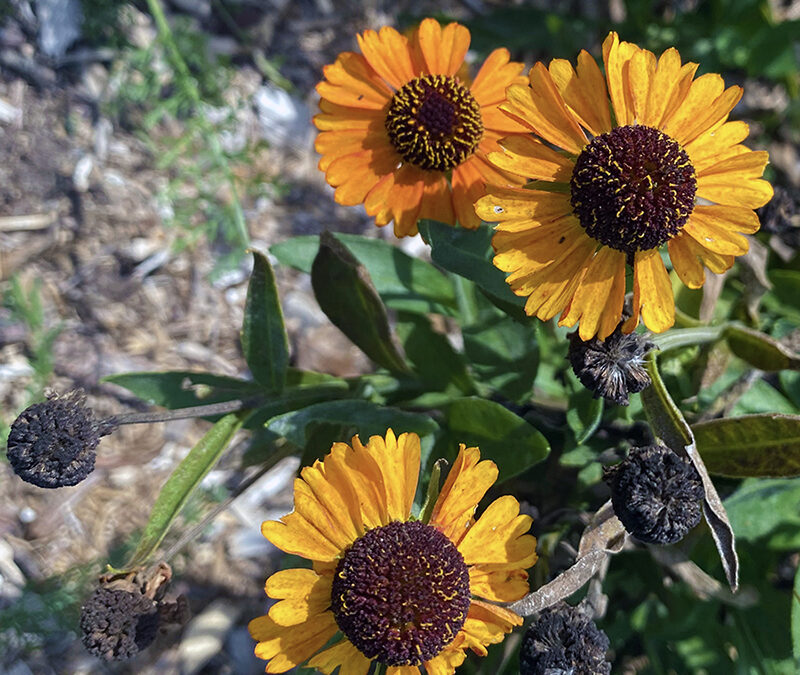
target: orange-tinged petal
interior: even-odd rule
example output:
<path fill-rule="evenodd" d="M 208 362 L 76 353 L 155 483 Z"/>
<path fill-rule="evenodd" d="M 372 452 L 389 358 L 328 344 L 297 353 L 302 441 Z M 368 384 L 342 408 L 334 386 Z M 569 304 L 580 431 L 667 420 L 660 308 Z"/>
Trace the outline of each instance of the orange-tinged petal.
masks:
<path fill-rule="evenodd" d="M 472 601 L 467 618 L 461 631 L 464 635 L 464 647 L 470 649 L 475 653 L 481 656 L 486 656 L 487 651 L 485 646 L 502 642 L 504 636 L 512 630 L 514 626 L 522 625 L 522 619 L 511 611 L 476 600 Z"/>
<path fill-rule="evenodd" d="M 510 117 L 496 106 L 487 107 L 481 108 L 481 116 L 484 127 L 484 138 L 492 132 L 496 132 L 500 137 L 512 134 L 525 134 L 529 133 L 529 128 Z"/>
<path fill-rule="evenodd" d="M 642 124 L 647 117 L 647 106 L 651 85 L 656 69 L 656 60 L 653 53 L 643 49 L 635 51 L 622 70 L 626 76 L 628 96 L 630 100 L 632 112 L 634 122 Z"/>
<path fill-rule="evenodd" d="M 657 333 L 665 331 L 674 324 L 675 305 L 669 276 L 663 263 L 658 249 L 652 249 L 645 251 L 636 251 L 634 265 L 634 313 L 630 320 L 622 327 L 625 332 L 629 332 L 635 328 L 640 313 L 647 328 Z"/>
<path fill-rule="evenodd" d="M 676 83 L 670 88 L 667 102 L 659 128 L 662 128 L 664 123 L 673 116 L 678 109 L 682 106 L 693 83 L 694 76 L 699 65 L 692 62 L 686 62 L 680 69 Z"/>
<path fill-rule="evenodd" d="M 538 179 L 548 181 L 569 182 L 575 164 L 556 151 L 529 136 L 516 135 L 504 138 L 499 142 L 503 151 L 490 153 L 489 159 L 493 165 L 511 173 L 531 179 Z"/>
<path fill-rule="evenodd" d="M 476 215 L 472 205 L 485 194 L 486 186 L 479 170 L 479 159 L 474 156 L 453 169 L 452 178 L 452 194 L 455 214 L 459 224 L 463 227 L 469 229 L 474 229 L 480 226 L 480 220 Z"/>
<path fill-rule="evenodd" d="M 643 116 L 641 123 L 658 128 L 662 120 L 673 89 L 677 84 L 681 67 L 681 60 L 678 51 L 673 48 L 669 48 L 660 55 L 657 66 L 652 76 L 647 98 L 646 111 Z"/>
<path fill-rule="evenodd" d="M 582 340 L 588 340 L 596 335 L 602 340 L 612 333 L 621 319 L 625 292 L 625 254 L 608 247 L 601 247 L 589 264 L 572 300 L 559 321 L 559 325 L 573 326 L 580 319 L 579 335 Z"/>
<path fill-rule="evenodd" d="M 576 70 L 569 61 L 562 59 L 555 59 L 550 62 L 548 69 L 560 93 L 570 110 L 579 120 L 582 125 L 593 135 L 598 135 L 611 130 L 611 123 L 608 96 L 603 75 L 593 57 L 583 49 L 579 55 Z"/>
<path fill-rule="evenodd" d="M 326 131 L 318 133 L 315 142 L 315 149 L 322 156 L 318 165 L 320 171 L 326 171 L 332 162 L 340 157 L 357 153 L 366 149 L 373 149 L 386 144 L 373 130 L 355 129 L 346 129 L 348 130 Z"/>
<path fill-rule="evenodd" d="M 419 214 L 419 219 L 432 219 L 443 223 L 454 224 L 455 220 L 451 190 L 444 175 L 438 172 L 428 172 L 425 176 L 423 182 L 424 186 L 421 206 Z"/>
<path fill-rule="evenodd" d="M 524 67 L 523 63 L 510 61 L 510 52 L 504 48 L 498 48 L 491 52 L 479 70 L 470 88 L 471 93 L 480 106 L 496 105 L 505 100 L 506 88 L 517 79 Z M 484 117 L 484 126 L 491 127 Z"/>
<path fill-rule="evenodd" d="M 467 565 L 484 564 L 507 564 L 522 568 L 530 567 L 536 559 L 536 538 L 527 534 L 532 524 L 532 517 L 519 514 L 519 503 L 513 496 L 507 495 L 492 502 L 478 519 L 469 529 L 458 545 L 458 549 L 462 554 Z"/>
<path fill-rule="evenodd" d="M 742 235 L 718 225 L 712 218 L 707 218 L 697 213 L 693 213 L 685 224 L 683 230 L 706 248 L 719 254 L 737 256 L 745 254 L 749 248 L 749 243 Z"/>
<path fill-rule="evenodd" d="M 488 186 L 487 195 L 479 200 L 475 205 L 475 211 L 484 221 L 501 223 L 497 230 L 504 230 L 508 221 L 522 221 L 530 223 L 530 228 L 538 224 L 548 223 L 572 213 L 569 194 L 517 188 L 505 188 Z"/>
<path fill-rule="evenodd" d="M 341 106 L 378 110 L 383 108 L 388 102 L 392 96 L 392 92 L 372 68 L 363 55 L 352 52 L 345 52 L 340 54 L 335 63 L 325 66 L 323 70 L 325 79 L 317 85 L 316 90 L 321 97 Z"/>
<path fill-rule="evenodd" d="M 387 675 L 419 675 L 421 670 L 416 666 L 388 666 L 387 669 Z M 428 675 L 430 675 L 430 671 L 428 671 Z"/>
<path fill-rule="evenodd" d="M 434 658 L 424 663 L 427 675 L 452 675 L 459 666 L 462 665 L 466 658 L 466 653 L 460 646 L 456 647 L 448 646 Z M 456 643 L 463 644 L 463 639 L 456 639 L 451 645 Z"/>
<path fill-rule="evenodd" d="M 327 612 L 313 620 L 297 626 L 287 627 L 278 626 L 269 616 L 263 616 L 253 619 L 247 626 L 252 637 L 258 642 L 254 651 L 257 658 L 269 661 L 266 667 L 266 673 L 283 673 L 303 663 L 323 646 L 338 630 L 332 612 Z"/>
<path fill-rule="evenodd" d="M 313 124 L 321 131 L 329 131 L 353 129 L 383 129 L 385 114 L 384 110 L 356 108 L 338 105 L 325 99 L 320 99 L 319 104 L 321 112 L 313 117 Z"/>
<path fill-rule="evenodd" d="M 401 88 L 416 76 L 412 63 L 406 38 L 393 28 L 385 26 L 378 32 L 369 29 L 357 37 L 361 51 L 371 67 L 396 90 Z"/>
<path fill-rule="evenodd" d="M 617 33 L 611 31 L 604 42 L 602 48 L 609 96 L 614 111 L 617 126 L 622 126 L 634 123 L 634 114 L 630 97 L 630 91 L 626 82 L 625 65 L 639 49 L 635 44 L 620 41 Z"/>
<path fill-rule="evenodd" d="M 457 23 L 451 23 L 443 29 L 435 19 L 428 18 L 421 22 L 417 35 L 418 44 L 428 72 L 432 74 L 442 74 L 454 77 L 462 64 L 470 43 L 470 35 L 467 28 Z"/>
<path fill-rule="evenodd" d="M 493 261 L 497 268 L 511 273 L 507 280 L 514 292 L 524 296 L 529 295 L 535 288 L 536 284 L 534 280 L 539 271 L 551 266 L 557 259 L 568 258 L 574 252 L 576 243 L 586 238 L 585 233 L 571 214 L 550 222 L 533 226 L 528 221 L 527 226 L 513 227 L 509 228 L 509 222 L 499 225 L 492 241 L 494 247 L 497 252 Z"/>
<path fill-rule="evenodd" d="M 550 74 L 543 64 L 537 63 L 529 73 L 530 87 L 514 84 L 507 89 L 507 100 L 499 108 L 519 121 L 528 126 L 544 139 L 577 156 L 586 143 L 586 138 L 575 118 L 569 111 Z"/>
<path fill-rule="evenodd" d="M 512 602 L 520 599 L 529 592 L 528 574 L 525 570 L 519 569 L 502 570 L 488 569 L 481 566 L 474 566 L 469 569 L 470 579 L 470 590 L 473 595 L 494 602 Z"/>
<path fill-rule="evenodd" d="M 345 156 L 337 158 L 327 166 L 326 179 L 329 184 L 336 188 L 334 197 L 337 203 L 344 205 L 356 205 L 362 203 L 369 192 L 384 176 L 393 172 L 399 161 L 399 154 L 388 144 L 374 149 L 368 149 Z"/>
<path fill-rule="evenodd" d="M 724 255 L 711 251 L 703 246 L 691 237 L 685 234 L 683 242 L 689 252 L 699 258 L 708 269 L 714 273 L 721 274 L 730 268 L 735 260 L 735 256 L 729 255 Z"/>
<path fill-rule="evenodd" d="M 272 606 L 269 611 L 269 616 L 278 626 L 293 626 L 306 622 L 328 610 L 331 600 L 331 586 L 332 580 L 330 576 L 321 576 L 313 570 L 296 568 L 277 572 L 267 579 L 265 590 L 269 597 L 282 600 Z"/>
<path fill-rule="evenodd" d="M 342 550 L 327 534 L 323 534 L 314 524 L 308 522 L 299 514 L 295 512 L 283 517 L 280 521 L 264 521 L 261 528 L 262 534 L 274 545 L 285 552 L 294 554 L 311 560 L 332 561 L 340 555 Z"/>
<path fill-rule="evenodd" d="M 721 76 L 715 73 L 707 73 L 694 80 L 691 85 L 683 101 L 671 115 L 666 115 L 661 126 L 661 130 L 681 144 L 685 144 L 691 141 L 700 133 L 708 128 L 702 126 L 708 115 L 713 103 L 721 96 L 724 90 L 724 82 Z"/>
<path fill-rule="evenodd" d="M 347 639 L 343 639 L 327 649 L 317 654 L 309 661 L 308 666 L 317 669 L 326 675 L 330 675 L 339 667 L 338 675 L 367 675 L 370 669 L 371 661 L 363 654 Z"/>
<path fill-rule="evenodd" d="M 676 133 L 680 134 L 675 138 L 682 144 L 688 143 L 709 130 L 717 128 L 723 124 L 732 110 L 742 97 L 743 89 L 738 86 L 732 86 L 727 89 L 713 102 L 708 101 L 696 117 L 688 118 L 682 126 L 678 127 Z"/>
<path fill-rule="evenodd" d="M 700 173 L 708 166 L 718 163 L 720 156 L 728 153 L 732 147 L 742 147 L 736 145 L 747 138 L 749 131 L 747 123 L 740 121 L 727 122 L 720 126 L 709 130 L 700 135 L 684 147 L 696 172 Z"/>
<path fill-rule="evenodd" d="M 769 159 L 767 151 L 749 151 L 729 158 L 723 161 L 712 164 L 697 173 L 700 178 L 722 175 L 720 174 L 733 174 L 739 178 L 761 178 Z"/>
<path fill-rule="evenodd" d="M 498 472 L 496 464 L 489 460 L 480 461 L 480 450 L 475 447 L 468 448 L 461 443 L 458 455 L 437 498 L 429 524 L 437 528 L 457 545 L 467 531 L 478 503 L 497 478 Z"/>
<path fill-rule="evenodd" d="M 688 235 L 680 233 L 668 242 L 668 249 L 671 260 L 676 273 L 683 283 L 689 288 L 696 289 L 703 286 L 705 279 L 705 272 L 702 263 L 698 258 L 686 244 L 686 239 L 692 239 Z"/>
<path fill-rule="evenodd" d="M 773 188 L 767 181 L 759 179 L 743 179 L 735 173 L 725 173 L 698 177 L 696 196 L 721 205 L 736 206 L 754 209 L 763 206 L 773 197 Z"/>
<path fill-rule="evenodd" d="M 365 531 L 386 524 L 390 523 L 386 501 L 386 495 L 383 486 L 383 477 L 377 461 L 369 453 L 364 451 L 360 443 L 353 439 L 354 448 L 344 443 L 336 443 L 332 446 L 331 455 L 336 460 L 331 469 L 340 470 L 347 475 L 353 487 L 353 492 L 358 498 L 360 509 L 360 516 Z M 358 452 L 357 447 L 363 451 Z"/>

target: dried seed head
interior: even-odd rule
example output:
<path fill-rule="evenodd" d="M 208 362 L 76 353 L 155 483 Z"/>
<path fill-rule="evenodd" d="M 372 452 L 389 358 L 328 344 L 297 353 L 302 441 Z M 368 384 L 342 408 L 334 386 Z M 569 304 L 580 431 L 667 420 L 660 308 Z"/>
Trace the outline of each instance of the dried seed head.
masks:
<path fill-rule="evenodd" d="M 595 398 L 602 397 L 619 405 L 627 406 L 629 394 L 639 392 L 650 385 L 650 379 L 644 367 L 644 356 L 656 346 L 643 335 L 635 333 L 623 334 L 619 327 L 604 340 L 593 338 L 587 341 L 581 340 L 577 331 L 570 334 L 568 357 L 574 373 L 585 387 L 594 392 Z"/>
<path fill-rule="evenodd" d="M 606 659 L 606 654 L 609 648 L 609 641 L 605 633 L 598 629 L 594 622 L 579 609 L 565 604 L 553 608 L 544 610 L 536 623 L 532 624 L 525 633 L 520 651 L 520 675 L 552 675 L 559 674 L 582 675 L 608 675 L 611 671 L 611 665 Z"/>
<path fill-rule="evenodd" d="M 130 659 L 149 646 L 155 639 L 159 625 L 159 612 L 154 600 L 135 590 L 125 590 L 100 587 L 90 597 L 82 607 L 80 622 L 83 644 L 91 654 L 109 661 L 120 661 Z"/>
<path fill-rule="evenodd" d="M 661 544 L 671 544 L 680 540 L 700 522 L 704 493 L 700 477 L 690 462 L 663 446 L 655 445 L 638 448 L 632 448 L 624 461 L 606 471 L 604 479 L 610 486 L 614 511 L 628 532 L 644 543 Z"/>
<path fill-rule="evenodd" d="M 24 410 L 12 424 L 7 445 L 8 459 L 15 473 L 24 480 L 40 487 L 51 488 L 74 485 L 85 479 L 94 468 L 95 452 L 101 433 L 92 411 L 84 406 L 84 397 L 81 393 L 73 392 L 65 397 L 51 397 L 47 401 L 35 404 Z"/>

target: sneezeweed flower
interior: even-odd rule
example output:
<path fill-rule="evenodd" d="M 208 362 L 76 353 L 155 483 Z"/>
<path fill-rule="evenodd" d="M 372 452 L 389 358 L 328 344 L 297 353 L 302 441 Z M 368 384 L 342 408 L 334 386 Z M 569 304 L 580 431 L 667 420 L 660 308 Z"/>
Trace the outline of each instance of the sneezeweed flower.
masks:
<path fill-rule="evenodd" d="M 335 200 L 342 205 L 362 204 L 379 227 L 393 221 L 396 237 L 417 234 L 417 218 L 428 218 L 473 229 L 480 224 L 471 205 L 485 193 L 485 184 L 520 184 L 522 180 L 490 165 L 485 154 L 498 148 L 497 140 L 508 133 L 525 132 L 525 128 L 497 110 L 508 85 L 521 79 L 522 63 L 510 62 L 507 49 L 493 50 L 470 85 L 464 60 L 471 39 L 468 29 L 454 22 L 443 28 L 433 19 L 426 19 L 407 37 L 388 26 L 377 32 L 369 30 L 357 37 L 361 53 L 345 52 L 324 69 L 324 79 L 317 87 L 321 112 L 313 120 L 319 131 L 315 147 L 322 157 L 318 167 L 325 172 L 327 182 L 335 188 Z"/>
<path fill-rule="evenodd" d="M 555 607 L 544 610 L 526 632 L 520 650 L 520 675 L 552 675 L 558 674 L 584 675 L 610 675 L 611 665 L 606 656 L 610 645 L 608 638 L 581 609 L 563 603 Z"/>
<path fill-rule="evenodd" d="M 595 399 L 602 396 L 605 400 L 624 406 L 629 405 L 629 394 L 640 392 L 652 383 L 644 365 L 645 355 L 656 346 L 642 334 L 637 333 L 623 334 L 619 325 L 616 330 L 603 340 L 592 338 L 586 341 L 581 340 L 577 332 L 570 333 L 568 357 L 574 373 L 585 387 L 593 392 Z"/>
<path fill-rule="evenodd" d="M 411 517 L 420 468 L 420 440 L 413 432 L 396 437 L 390 429 L 384 438 L 374 435 L 365 446 L 356 435 L 351 445 L 336 443 L 324 459 L 304 469 L 295 483 L 295 510 L 280 520 L 262 524 L 262 534 L 281 550 L 312 560 L 312 569 L 291 569 L 275 573 L 266 581 L 266 595 L 279 600 L 268 613 L 249 622 L 250 633 L 257 642 L 255 656 L 267 661 L 266 673 L 281 673 L 304 663 L 329 675 L 337 668 L 351 675 L 366 675 L 373 660 L 385 665 L 389 675 L 419 675 L 422 666 L 428 674 L 450 674 L 464 661 L 466 648 L 485 656 L 487 645 L 501 642 L 505 634 L 523 622 L 517 614 L 492 603 L 519 600 L 528 590 L 526 569 L 536 561 L 535 538 L 528 534 L 532 518 L 519 514 L 519 502 L 510 495 L 494 500 L 477 520 L 474 515 L 478 502 L 499 475 L 494 462 L 480 460 L 479 449 L 462 446 L 426 523 Z"/>
<path fill-rule="evenodd" d="M 743 93 L 739 86 L 726 87 L 717 73 L 693 78 L 698 64 L 682 63 L 678 51 L 671 47 L 659 57 L 610 33 L 603 45 L 605 77 L 586 50 L 579 55 L 576 69 L 566 60 L 554 59 L 547 68 L 539 62 L 529 72 L 529 86 L 511 85 L 501 109 L 537 136 L 515 135 L 499 141 L 503 149 L 488 156 L 498 168 L 534 180 L 529 189 L 493 188 L 475 206 L 481 219 L 499 224 L 493 241 L 496 266 L 510 275 L 506 279 L 516 294 L 527 298 L 525 312 L 546 321 L 561 312 L 559 324 L 573 326 L 578 321 L 580 339 L 610 336 L 621 318 L 626 285 L 626 265 L 632 267 L 633 312 L 622 327 L 629 334 L 641 320 L 654 332 L 662 332 L 674 324 L 674 302 L 670 280 L 660 253 L 665 243 L 678 278 L 690 288 L 701 288 L 705 279 L 704 266 L 719 274 L 749 249 L 745 237 L 760 228 L 754 209 L 766 203 L 773 194 L 770 184 L 760 178 L 768 159 L 766 152 L 753 152 L 741 144 L 749 132 L 746 122 L 726 120 Z"/>
<path fill-rule="evenodd" d="M 85 397 L 78 391 L 65 396 L 52 396 L 46 401 L 34 404 L 25 409 L 12 424 L 7 443 L 7 455 L 12 468 L 20 478 L 39 487 L 52 488 L 75 485 L 87 477 L 94 469 L 96 449 L 102 433 L 92 411 L 84 405 Z"/>
<path fill-rule="evenodd" d="M 604 479 L 611 489 L 612 503 L 615 513 L 628 532 L 642 542 L 662 545 L 676 543 L 701 521 L 704 492 L 700 477 L 688 459 L 681 457 L 664 446 L 656 445 L 639 448 L 632 448 L 624 461 L 606 470 Z"/>

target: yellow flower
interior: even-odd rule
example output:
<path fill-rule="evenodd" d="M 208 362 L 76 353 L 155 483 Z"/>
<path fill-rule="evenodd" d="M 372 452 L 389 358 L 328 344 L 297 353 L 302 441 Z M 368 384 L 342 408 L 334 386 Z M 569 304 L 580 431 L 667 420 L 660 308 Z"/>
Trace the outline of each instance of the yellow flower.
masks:
<path fill-rule="evenodd" d="M 250 633 L 257 642 L 255 656 L 267 660 L 266 673 L 281 673 L 304 663 L 329 675 L 339 666 L 341 675 L 366 675 L 373 659 L 388 666 L 388 675 L 419 675 L 421 664 L 429 675 L 447 675 L 464 661 L 466 648 L 485 656 L 489 644 L 497 643 L 523 620 L 513 612 L 492 603 L 519 600 L 528 590 L 526 569 L 536 561 L 536 539 L 528 533 L 532 518 L 519 514 L 519 502 L 510 495 L 496 499 L 476 521 L 474 514 L 479 501 L 498 476 L 496 464 L 481 460 L 478 448 L 462 446 L 435 504 L 429 523 L 412 519 L 411 511 L 420 471 L 420 440 L 413 432 L 397 437 L 388 429 L 386 437 L 372 436 L 365 447 L 356 435 L 351 444 L 335 443 L 326 458 L 303 470 L 295 482 L 294 511 L 280 520 L 263 522 L 261 533 L 281 550 L 312 560 L 312 569 L 291 569 L 275 573 L 266 581 L 266 595 L 279 600 L 268 613 L 249 622 Z"/>
<path fill-rule="evenodd" d="M 485 184 L 512 185 L 523 181 L 488 164 L 486 153 L 498 149 L 497 140 L 504 135 L 527 130 L 497 110 L 508 85 L 521 80 L 522 63 L 510 62 L 507 49 L 496 49 L 489 56 L 470 85 L 467 79 L 464 58 L 470 43 L 469 30 L 454 22 L 442 28 L 435 19 L 426 19 L 407 37 L 388 26 L 377 32 L 369 30 L 358 36 L 361 53 L 345 52 L 323 70 L 325 79 L 317 86 L 321 112 L 313 120 L 319 131 L 315 147 L 322 156 L 319 165 L 329 184 L 335 187 L 335 200 L 342 205 L 362 204 L 380 227 L 393 221 L 396 237 L 417 234 L 417 218 L 427 218 L 475 229 L 480 223 L 473 210 L 474 201 L 485 194 Z"/>
<path fill-rule="evenodd" d="M 591 55 L 582 50 L 575 69 L 567 60 L 554 59 L 547 68 L 539 62 L 530 70 L 529 85 L 511 85 L 501 109 L 540 138 L 520 134 L 500 140 L 501 149 L 488 157 L 499 168 L 536 181 L 529 188 L 494 188 L 475 205 L 482 219 L 498 223 L 493 241 L 496 267 L 511 274 L 506 279 L 516 294 L 527 298 L 525 312 L 546 321 L 562 311 L 559 324 L 572 326 L 580 320 L 579 335 L 583 340 L 610 335 L 621 318 L 626 287 L 626 264 L 633 268 L 633 314 L 623 325 L 624 333 L 633 331 L 641 318 L 648 328 L 659 333 L 673 325 L 675 309 L 671 283 L 659 250 L 665 243 L 677 277 L 690 288 L 701 288 L 705 279 L 704 265 L 717 274 L 730 268 L 735 258 L 749 250 L 744 234 L 757 232 L 760 223 L 753 210 L 771 199 L 772 187 L 760 178 L 768 160 L 767 152 L 754 152 L 740 144 L 748 135 L 748 125 L 741 121 L 725 121 L 743 93 L 738 85 L 725 89 L 721 76 L 709 73 L 694 79 L 697 63 L 682 63 L 677 49 L 668 49 L 660 56 L 619 39 L 612 31 L 603 44 L 605 78 Z"/>

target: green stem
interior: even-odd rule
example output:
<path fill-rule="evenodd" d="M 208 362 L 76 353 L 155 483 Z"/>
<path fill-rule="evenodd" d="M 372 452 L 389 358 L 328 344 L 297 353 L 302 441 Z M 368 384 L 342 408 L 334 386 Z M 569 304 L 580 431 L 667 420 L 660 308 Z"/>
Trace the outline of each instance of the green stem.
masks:
<path fill-rule="evenodd" d="M 672 330 L 662 334 L 653 336 L 652 340 L 662 352 L 672 349 L 717 341 L 722 337 L 724 332 L 727 327 L 727 323 L 715 326 L 707 326 Z"/>
<path fill-rule="evenodd" d="M 99 423 L 102 435 L 107 435 L 111 433 L 118 427 L 125 424 L 131 424 L 165 422 L 180 419 L 203 417 L 229 413 L 253 407 L 263 401 L 259 398 L 245 400 L 235 400 L 218 403 L 182 408 L 171 410 L 124 414 L 112 416 L 103 420 Z"/>

